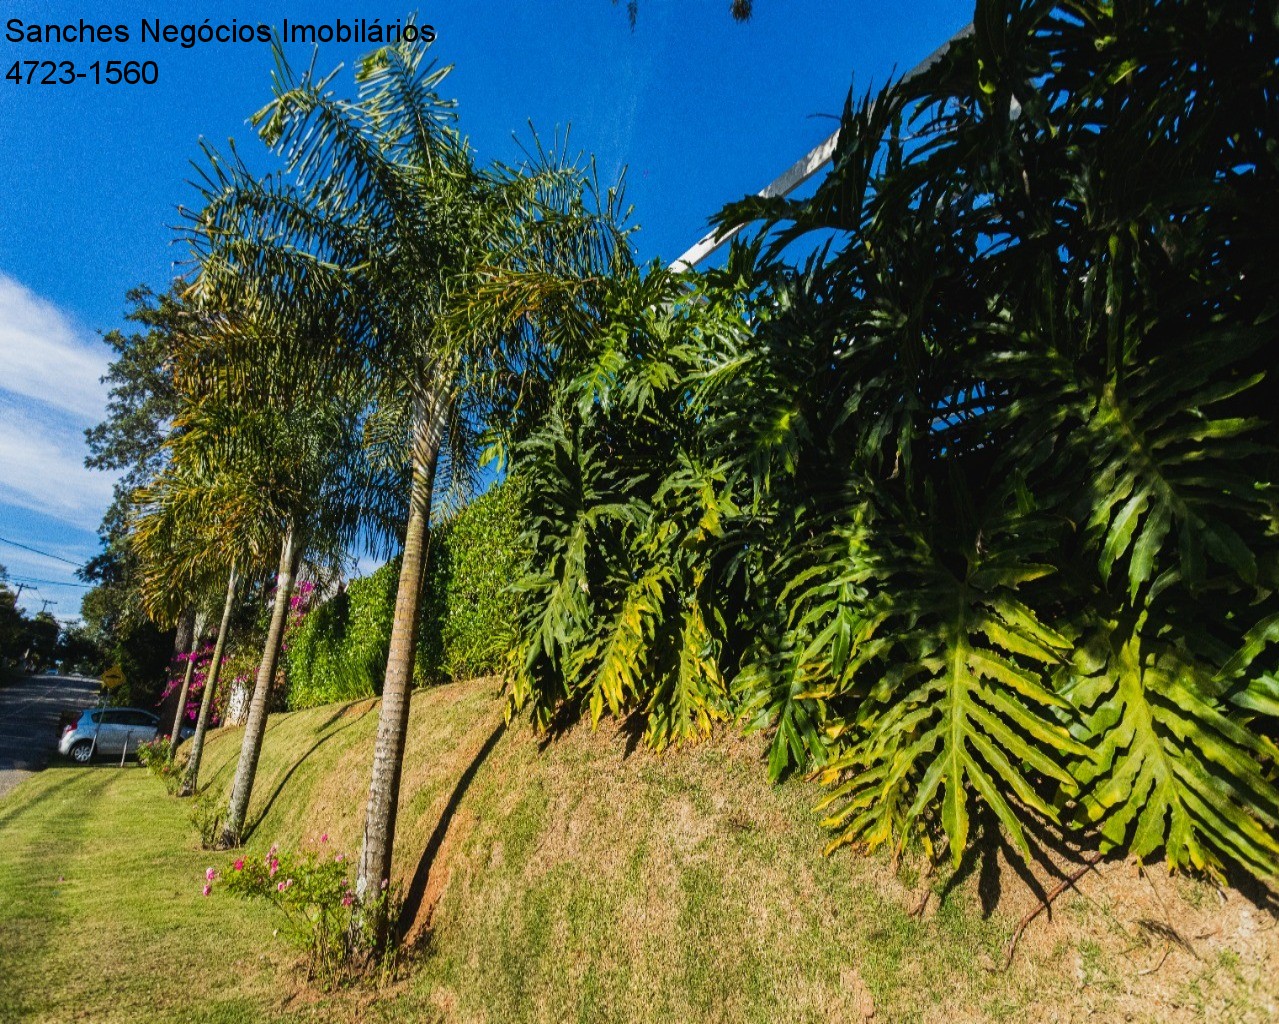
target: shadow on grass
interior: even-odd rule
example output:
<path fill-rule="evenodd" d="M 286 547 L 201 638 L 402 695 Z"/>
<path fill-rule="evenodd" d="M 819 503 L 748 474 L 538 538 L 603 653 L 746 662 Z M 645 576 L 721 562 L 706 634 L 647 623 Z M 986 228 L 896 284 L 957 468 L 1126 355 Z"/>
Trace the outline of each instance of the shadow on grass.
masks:
<path fill-rule="evenodd" d="M 396 930 L 398 940 L 403 943 L 413 931 L 413 927 L 422 911 L 432 868 L 455 814 L 477 771 L 490 754 L 505 731 L 506 724 L 503 719 L 496 726 L 472 759 L 456 784 L 418 863 L 398 915 Z M 429 927 L 422 932 L 429 937 Z"/>
<path fill-rule="evenodd" d="M 314 730 L 321 733 L 339 719 L 350 716 L 352 709 L 364 702 L 369 702 L 369 706 L 354 716 L 356 720 L 364 717 L 377 703 L 377 697 L 365 698 L 342 704 L 322 723 Z M 218 786 L 223 779 L 234 771 L 238 764 L 238 753 L 226 759 L 199 787 L 197 791 L 189 796 L 199 796 Z M 291 715 L 299 712 L 287 712 Z"/>
<path fill-rule="evenodd" d="M 267 817 L 272 807 L 296 771 L 314 754 L 317 749 L 332 739 L 360 722 L 372 708 L 371 704 L 370 707 L 354 717 L 347 723 L 319 737 L 290 767 L 281 778 L 260 812 L 246 828 L 241 840 L 241 844 L 249 840 Z M 332 716 L 321 728 L 326 728 L 345 714 L 343 709 Z"/>
<path fill-rule="evenodd" d="M 77 781 L 86 769 L 76 768 L 69 766 L 51 767 L 38 774 L 52 773 L 63 774 L 61 778 L 47 786 L 43 791 L 39 800 L 23 800 L 22 797 L 15 798 L 7 793 L 8 801 L 15 802 L 16 806 L 0 815 L 0 829 L 35 809 L 39 809 L 41 801 L 48 799 L 50 795 Z M 32 779 L 37 776 L 33 772 Z"/>

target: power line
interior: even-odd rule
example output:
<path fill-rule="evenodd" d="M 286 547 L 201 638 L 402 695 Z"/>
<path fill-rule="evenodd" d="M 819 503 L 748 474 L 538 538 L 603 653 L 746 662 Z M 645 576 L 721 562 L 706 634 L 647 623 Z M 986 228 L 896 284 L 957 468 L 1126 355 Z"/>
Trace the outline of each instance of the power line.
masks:
<path fill-rule="evenodd" d="M 8 578 L 17 583 L 21 583 L 31 586 L 42 584 L 53 586 L 70 587 L 75 587 L 89 589 L 93 588 L 94 584 L 79 582 L 65 582 L 49 580 L 16 575 L 12 575 Z"/>
<path fill-rule="evenodd" d="M 75 562 L 60 556 L 2 537 L 0 537 L 0 543 L 4 543 L 21 549 L 66 563 L 78 569 L 82 567 L 82 563 Z"/>

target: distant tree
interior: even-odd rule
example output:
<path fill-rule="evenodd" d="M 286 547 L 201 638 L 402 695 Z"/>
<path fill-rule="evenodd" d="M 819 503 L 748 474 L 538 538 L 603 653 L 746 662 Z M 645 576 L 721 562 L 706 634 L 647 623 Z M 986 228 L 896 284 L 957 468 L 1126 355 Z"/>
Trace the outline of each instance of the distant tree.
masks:
<path fill-rule="evenodd" d="M 64 668 L 72 668 L 90 672 L 98 672 L 106 668 L 104 652 L 100 648 L 92 631 L 85 624 L 71 624 L 63 627 L 59 635 L 55 652 L 55 657 Z"/>
<path fill-rule="evenodd" d="M 82 600 L 81 613 L 86 632 L 101 653 L 104 662 L 121 666 L 126 683 L 112 695 L 117 702 L 146 707 L 158 701 L 173 646 L 173 630 L 161 630 L 142 613 L 136 585 L 126 579 L 122 565 L 126 557 L 116 550 L 97 557 L 81 572 L 82 576 L 91 569 L 101 574 L 99 584 L 87 592 Z"/>
<path fill-rule="evenodd" d="M 179 405 L 170 356 L 186 314 L 179 292 L 179 281 L 166 292 L 157 295 L 145 284 L 128 291 L 125 320 L 141 329 L 130 332 L 112 330 L 102 337 L 115 355 L 103 380 L 110 387 L 105 420 L 85 431 L 88 468 L 118 473 L 112 498 L 98 531 L 104 549 L 79 571 L 80 578 L 97 585 L 81 602 L 88 634 L 106 662 L 120 664 L 127 684 L 115 694 L 116 698 L 145 706 L 158 698 L 174 643 L 175 630 L 158 628 L 144 613 L 139 588 L 140 581 L 136 559 L 125 542 L 133 492 L 161 471 L 167 459 L 163 444 Z"/>
<path fill-rule="evenodd" d="M 0 566 L 0 665 L 20 659 L 25 648 L 25 617 L 17 605 L 17 595 L 7 585 L 8 574 L 5 566 Z"/>
<path fill-rule="evenodd" d="M 88 468 L 121 473 L 114 488 L 114 499 L 104 519 L 103 528 L 109 534 L 122 523 L 132 491 L 156 477 L 168 457 L 162 444 L 179 405 L 169 355 L 186 314 L 178 290 L 181 282 L 176 282 L 167 292 L 157 295 L 143 284 L 125 294 L 130 307 L 124 319 L 145 329 L 128 333 L 112 329 L 102 339 L 116 354 L 103 381 L 110 386 L 105 420 L 84 432 L 89 453 L 85 463 Z"/>
<path fill-rule="evenodd" d="M 60 629 L 59 624 L 54 616 L 48 610 L 37 613 L 26 625 L 26 635 L 28 656 L 37 667 L 46 667 L 54 662 Z"/>

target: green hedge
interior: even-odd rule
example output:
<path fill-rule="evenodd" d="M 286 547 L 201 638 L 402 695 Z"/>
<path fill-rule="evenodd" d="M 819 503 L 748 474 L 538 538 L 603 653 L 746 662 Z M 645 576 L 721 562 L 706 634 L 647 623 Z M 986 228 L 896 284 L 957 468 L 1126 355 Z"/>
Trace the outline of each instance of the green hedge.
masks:
<path fill-rule="evenodd" d="M 422 685 L 496 672 L 513 644 L 517 609 L 509 584 L 520 575 L 525 554 L 518 544 L 523 505 L 516 485 L 508 481 L 493 488 L 432 531 L 430 560 L 421 606 L 415 684 Z M 290 708 L 295 709 L 374 695 L 382 688 L 400 564 L 398 556 L 309 613 L 290 635 L 286 655 Z"/>

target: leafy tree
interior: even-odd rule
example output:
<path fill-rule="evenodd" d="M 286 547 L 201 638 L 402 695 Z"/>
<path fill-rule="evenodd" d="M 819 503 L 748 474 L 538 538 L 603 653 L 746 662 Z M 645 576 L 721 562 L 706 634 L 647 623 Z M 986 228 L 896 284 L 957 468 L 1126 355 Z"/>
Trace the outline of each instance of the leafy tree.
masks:
<path fill-rule="evenodd" d="M 131 289 L 125 297 L 130 306 L 124 320 L 144 329 L 128 333 L 113 329 L 102 337 L 115 355 L 102 382 L 109 385 L 106 419 L 85 431 L 89 454 L 84 461 L 89 468 L 119 473 L 112 504 L 104 517 L 104 535 L 109 536 L 127 520 L 129 500 L 134 490 L 150 481 L 163 467 L 167 456 L 163 443 L 180 403 L 173 377 L 172 355 L 178 334 L 189 328 L 187 309 L 181 297 L 182 282 L 176 282 L 170 290 L 157 296 L 146 285 Z"/>
<path fill-rule="evenodd" d="M 37 668 L 50 666 L 54 663 L 60 631 L 60 627 L 55 617 L 48 610 L 39 612 L 26 623 L 26 643 L 29 656 Z"/>
<path fill-rule="evenodd" d="M 127 683 L 112 698 L 143 705 L 151 704 L 158 695 L 170 652 L 174 649 L 176 616 L 163 627 L 151 622 L 143 608 L 137 565 L 126 541 L 133 492 L 162 470 L 168 456 L 163 445 L 179 403 L 170 356 L 181 332 L 189 328 L 189 312 L 182 299 L 180 282 L 159 296 L 143 285 L 128 291 L 126 321 L 142 329 L 130 332 L 113 330 L 102 337 L 114 355 L 104 382 L 109 385 L 106 419 L 86 431 L 87 467 L 119 474 L 99 531 L 104 550 L 85 565 L 78 575 L 98 586 L 86 595 L 82 612 L 106 658 L 122 666 Z"/>
<path fill-rule="evenodd" d="M 0 565 L 0 663 L 16 662 L 21 659 L 25 650 L 26 625 L 23 613 L 17 606 L 17 596 L 7 584 L 8 577 L 6 568 Z"/>
<path fill-rule="evenodd" d="M 97 581 L 97 585 L 86 591 L 81 602 L 81 616 L 84 624 L 108 664 L 121 666 L 125 683 L 110 694 L 113 702 L 144 707 L 154 704 L 159 696 L 174 643 L 174 631 L 163 629 L 148 619 L 142 607 L 138 588 L 126 549 L 112 545 L 91 561 L 78 573 L 84 578 Z"/>
<path fill-rule="evenodd" d="M 107 667 L 104 655 L 91 631 L 82 623 L 62 627 L 58 637 L 55 657 L 63 665 L 70 669 L 92 673 L 99 673 Z"/>

